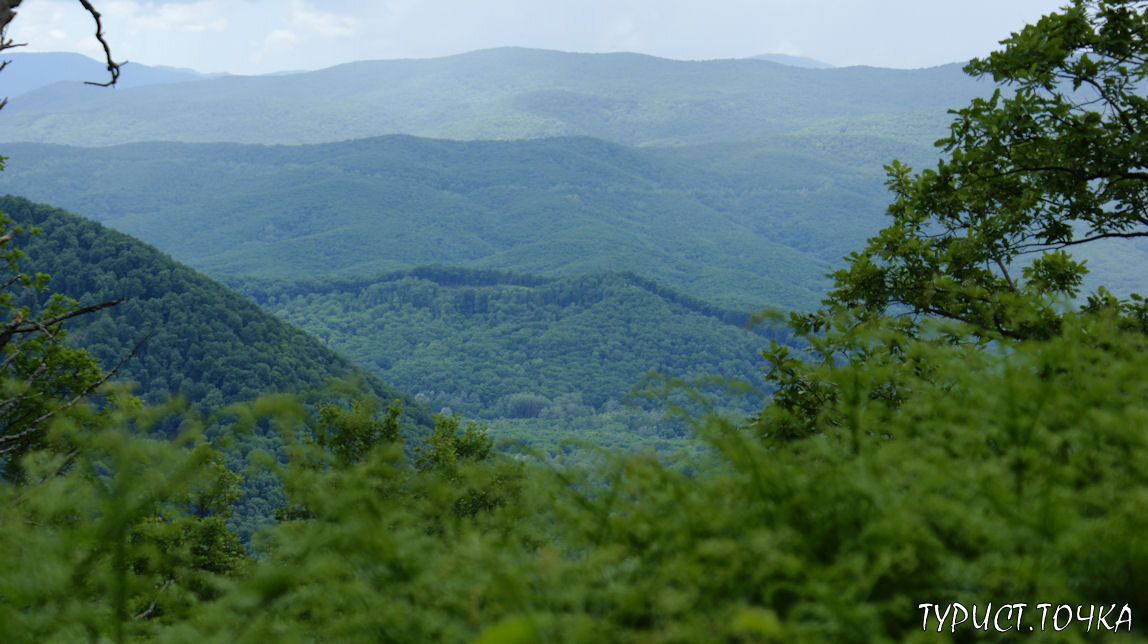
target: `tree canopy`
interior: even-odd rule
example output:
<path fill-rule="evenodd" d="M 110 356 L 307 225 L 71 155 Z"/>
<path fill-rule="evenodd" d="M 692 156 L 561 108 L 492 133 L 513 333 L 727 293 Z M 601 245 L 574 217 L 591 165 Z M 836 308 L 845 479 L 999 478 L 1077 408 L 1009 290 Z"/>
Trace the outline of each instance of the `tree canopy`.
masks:
<path fill-rule="evenodd" d="M 949 155 L 935 168 L 916 173 L 897 161 L 886 168 L 894 200 L 888 211 L 894 221 L 849 258 L 849 267 L 837 273 L 828 303 L 868 314 L 900 310 L 961 320 L 992 336 L 1019 338 L 1045 336 L 1056 329 L 1055 315 L 1046 307 L 1034 315 L 1018 316 L 1015 298 L 1022 296 L 1076 297 L 1086 268 L 1065 251 L 1074 246 L 1106 239 L 1148 237 L 1148 101 L 1143 94 L 1148 65 L 1148 21 L 1142 0 L 1075 0 L 1061 12 L 1049 14 L 1003 41 L 1004 48 L 966 65 L 965 72 L 1003 84 L 989 99 L 976 99 L 956 112 L 949 136 L 937 142 Z"/>

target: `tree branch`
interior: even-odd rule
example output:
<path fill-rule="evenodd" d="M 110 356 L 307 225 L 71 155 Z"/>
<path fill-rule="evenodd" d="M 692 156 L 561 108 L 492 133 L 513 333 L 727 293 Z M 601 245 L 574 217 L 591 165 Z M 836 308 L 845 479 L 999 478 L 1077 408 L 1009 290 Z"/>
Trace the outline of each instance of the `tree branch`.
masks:
<path fill-rule="evenodd" d="M 127 64 L 127 60 L 118 63 L 113 60 L 109 45 L 104 36 L 102 29 L 101 15 L 88 0 L 78 0 L 84 9 L 91 15 L 95 23 L 95 36 L 104 51 L 107 69 L 110 75 L 110 80 L 104 83 L 85 81 L 85 84 L 107 87 L 115 85 L 119 77 L 122 65 Z M 15 43 L 6 36 L 8 27 L 18 13 L 14 10 L 21 5 L 23 0 L 0 0 L 0 51 L 22 46 L 26 43 Z M 8 98 L 3 98 L 0 102 L 0 110 L 6 105 Z M 2 61 L 0 65 L 0 71 L 7 65 L 9 61 Z"/>
<path fill-rule="evenodd" d="M 36 321 L 26 321 L 19 315 L 0 329 L 0 347 L 6 345 L 14 335 L 39 331 L 45 327 L 49 327 L 77 316 L 98 311 L 121 303 L 126 299 L 122 297 L 117 299 L 86 307 L 82 307 L 46 320 Z"/>
<path fill-rule="evenodd" d="M 99 380 L 89 386 L 66 403 L 47 412 L 32 421 L 26 429 L 16 434 L 9 436 L 0 436 L 0 443 L 16 443 L 6 448 L 0 449 L 0 456 L 18 449 L 18 441 L 31 435 L 40 429 L 42 423 L 61 411 L 68 409 L 74 406 L 81 400 L 92 394 L 98 388 L 110 380 L 122 367 L 126 362 L 132 358 L 152 335 L 152 331 L 149 331 L 122 360 Z"/>
<path fill-rule="evenodd" d="M 155 610 L 158 601 L 163 592 L 175 581 L 169 577 L 156 592 L 156 594 L 147 609 L 137 614 L 133 618 L 134 622 L 145 618 Z"/>
<path fill-rule="evenodd" d="M 79 450 L 73 450 L 65 456 L 63 460 L 51 473 L 40 480 L 39 484 L 42 484 L 53 479 L 61 473 L 67 466 L 79 454 Z M 11 507 L 15 507 L 26 501 L 30 488 L 24 490 L 19 496 L 14 499 L 10 505 Z"/>
<path fill-rule="evenodd" d="M 994 255 L 993 260 L 999 268 L 1010 290 L 1017 293 L 1017 288 L 1010 276 L 1004 264 L 999 257 Z"/>
<path fill-rule="evenodd" d="M 1091 237 L 1065 242 L 1061 242 L 1054 246 L 1056 248 L 1062 248 L 1107 238 L 1131 238 L 1148 237 L 1148 231 L 1139 231 L 1141 232 L 1122 233 L 1114 232 L 1098 234 Z"/>
<path fill-rule="evenodd" d="M 117 81 L 120 74 L 120 67 L 129 61 L 118 63 L 113 61 L 109 45 L 105 39 L 102 31 L 101 14 L 92 6 L 88 0 L 79 0 L 82 6 L 91 14 L 96 26 L 95 36 L 100 43 L 104 51 L 108 70 L 111 76 L 110 80 L 104 83 L 99 83 L 91 81 L 85 81 L 85 84 L 106 87 L 114 85 Z"/>

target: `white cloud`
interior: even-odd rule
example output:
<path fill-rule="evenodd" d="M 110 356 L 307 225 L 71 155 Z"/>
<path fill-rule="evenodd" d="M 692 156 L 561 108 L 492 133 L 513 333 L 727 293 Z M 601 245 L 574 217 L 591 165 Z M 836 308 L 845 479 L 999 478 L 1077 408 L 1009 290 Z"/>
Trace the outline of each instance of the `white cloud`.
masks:
<path fill-rule="evenodd" d="M 264 41 L 264 48 L 268 50 L 283 50 L 292 48 L 300 42 L 300 38 L 292 31 L 283 29 L 275 29 L 268 34 Z"/>
<path fill-rule="evenodd" d="M 281 60 L 303 40 L 295 33 L 287 29 L 272 29 L 266 36 L 248 59 L 251 64 L 261 66 L 268 60 Z"/>
<path fill-rule="evenodd" d="M 221 14 L 218 3 L 203 0 L 189 3 L 177 3 L 159 4 L 126 0 L 105 3 L 100 12 L 107 15 L 109 20 L 116 20 L 127 26 L 128 34 L 164 32 L 217 33 L 223 32 L 227 27 L 227 18 Z"/>
<path fill-rule="evenodd" d="M 300 0 L 295 0 L 292 4 L 292 25 L 299 30 L 310 32 L 322 38 L 344 38 L 354 34 L 359 23 L 358 19 L 350 16 L 324 12 L 316 10 L 308 10 Z"/>

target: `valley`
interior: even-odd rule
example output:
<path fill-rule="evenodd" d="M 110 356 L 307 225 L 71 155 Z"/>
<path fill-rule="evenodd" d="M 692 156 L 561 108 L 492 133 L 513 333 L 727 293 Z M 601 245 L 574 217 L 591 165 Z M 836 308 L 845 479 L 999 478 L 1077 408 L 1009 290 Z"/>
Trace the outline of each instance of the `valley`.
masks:
<path fill-rule="evenodd" d="M 114 61 L 96 8 L 80 2 L 108 62 L 72 53 L 19 52 L 0 77 L 10 99 L 0 117 L 0 465 L 0 641 L 407 642 L 879 642 L 931 639 L 929 607 L 1045 600 L 1070 611 L 1069 625 L 1052 629 L 1070 641 L 1113 630 L 1143 642 L 1148 423 L 1148 300 L 1148 186 L 1145 147 L 1148 11 L 1136 0 L 1078 0 L 1023 27 L 973 62 L 911 69 L 829 65 L 785 39 L 773 54 L 685 61 L 619 50 L 649 22 L 667 30 L 716 18 L 676 3 L 636 22 L 610 6 L 591 54 L 511 45 L 433 57 L 357 60 L 317 69 L 245 76 L 236 70 L 286 63 L 293 48 L 398 47 L 397 25 L 434 3 L 382 3 L 368 12 L 355 3 L 124 3 L 99 3 L 110 33 L 176 49 L 190 37 L 206 62 L 226 44 L 228 74 Z M 878 7 L 866 5 L 838 35 L 833 11 L 817 17 L 818 38 L 850 38 Z M 0 52 L 15 9 L 48 27 L 64 16 L 0 1 Z M 951 13 L 920 5 L 929 28 L 972 29 Z M 973 625 L 951 624 L 953 640 L 994 638 L 973 611 Z M 474 6 L 435 18 L 435 38 Z M 902 41 L 865 43 L 917 61 Z M 41 42 L 65 42 L 63 25 L 34 33 Z M 82 82 L 122 73 L 113 89 L 93 89 Z M 1092 606 L 1120 621 L 1093 624 Z M 467 29 L 506 28 L 483 17 Z"/>

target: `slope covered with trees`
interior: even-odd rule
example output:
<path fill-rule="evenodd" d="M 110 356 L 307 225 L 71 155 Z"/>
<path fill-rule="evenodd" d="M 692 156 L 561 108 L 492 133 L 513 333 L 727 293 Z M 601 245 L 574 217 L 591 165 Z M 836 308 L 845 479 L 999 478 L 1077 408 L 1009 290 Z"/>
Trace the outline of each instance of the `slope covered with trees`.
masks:
<path fill-rule="evenodd" d="M 426 267 L 369 278 L 300 281 L 240 280 L 233 283 L 238 290 L 269 311 L 323 340 L 327 345 L 396 386 L 427 400 L 435 410 L 444 406 L 474 418 L 563 418 L 588 415 L 624 403 L 652 369 L 673 378 L 727 377 L 759 384 L 759 355 L 771 338 L 782 339 L 782 331 L 748 326 L 749 315 L 717 307 L 630 274 L 613 273 L 554 278 L 440 267 Z"/>
<path fill-rule="evenodd" d="M 286 496 L 251 558 L 219 527 L 231 484 L 193 421 L 175 442 L 157 440 L 144 432 L 159 412 L 134 406 L 70 406 L 52 426 L 53 443 L 24 455 L 25 481 L 0 480 L 0 622 L 26 641 L 91 639 L 256 642 L 356 641 L 603 642 L 660 641 L 843 642 L 1024 639 L 1148 641 L 1145 623 L 1148 513 L 1148 370 L 1148 306 L 1140 295 L 1122 299 L 1097 291 L 1081 307 L 1062 298 L 1080 286 L 1081 267 L 1066 250 L 1147 235 L 1142 147 L 1148 104 L 1136 91 L 1148 73 L 1148 13 L 1140 0 L 1077 0 L 1005 40 L 1003 50 L 967 68 L 1013 86 L 1014 94 L 973 103 L 955 114 L 945 163 L 918 173 L 892 163 L 890 223 L 849 258 L 820 310 L 789 319 L 808 342 L 807 360 L 795 360 L 789 347 L 773 346 L 766 359 L 775 394 L 752 423 L 738 424 L 714 414 L 695 416 L 691 426 L 709 449 L 674 468 L 646 454 L 606 455 L 592 467 L 546 467 L 497 453 L 482 430 L 442 416 L 418 453 L 404 452 L 397 407 L 376 414 L 367 404 L 323 405 L 311 416 L 299 402 L 281 396 L 232 409 L 233 429 L 242 435 L 262 420 L 280 429 L 287 458 L 266 463 Z M 527 289 L 546 286 L 535 278 L 489 274 L 478 278 Z M 1075 81 L 1095 92 L 1090 101 L 1063 91 Z M 23 323 L 22 312 L 1 305 L 9 325 Z"/>
<path fill-rule="evenodd" d="M 39 228 L 39 233 L 20 240 L 24 255 L 20 265 L 25 272 L 49 274 L 48 290 L 76 299 L 82 306 L 125 297 L 124 303 L 69 323 L 72 341 L 87 348 L 106 370 L 124 359 L 138 342 L 147 338 L 139 350 L 119 371 L 119 378 L 139 383 L 138 395 L 154 403 L 180 393 L 201 409 L 211 409 L 264 394 L 321 387 L 334 379 L 361 379 L 363 388 L 385 399 L 402 398 L 416 423 L 430 423 L 430 414 L 406 395 L 363 372 L 307 334 L 280 321 L 229 289 L 178 263 L 144 243 L 63 210 L 17 198 L 1 198 L 0 208 L 19 225 Z"/>
<path fill-rule="evenodd" d="M 554 276 L 611 270 L 634 272 L 706 300 L 741 309 L 775 307 L 813 309 L 830 285 L 824 274 L 880 227 L 887 196 L 882 165 L 894 157 L 918 168 L 935 165 L 938 152 L 928 145 L 913 144 L 874 134 L 817 133 L 668 149 L 636 149 L 584 138 L 513 142 L 458 142 L 392 137 L 299 147 L 152 143 L 94 149 L 17 144 L 5 147 L 13 157 L 0 179 L 0 190 L 69 208 L 157 246 L 180 261 L 211 274 L 303 278 L 320 275 L 368 275 L 432 263 L 492 268 Z M 1080 249 L 1101 284 L 1126 295 L 1148 264 L 1148 243 Z"/>
<path fill-rule="evenodd" d="M 813 307 L 828 284 L 823 277 L 830 264 L 878 228 L 884 197 L 879 155 L 895 152 L 928 162 L 930 150 L 880 140 L 772 139 L 727 146 L 661 150 L 634 149 L 589 139 L 561 139 L 521 142 L 458 142 L 389 137 L 315 146 L 283 147 L 224 145 L 142 144 L 96 149 L 30 145 L 8 145 L 13 160 L 0 180 L 0 189 L 72 208 L 151 244 L 208 273 L 300 278 L 323 274 L 366 275 L 434 262 L 562 276 L 603 270 L 632 271 L 710 301 L 749 310 L 767 304 L 797 308 Z"/>

